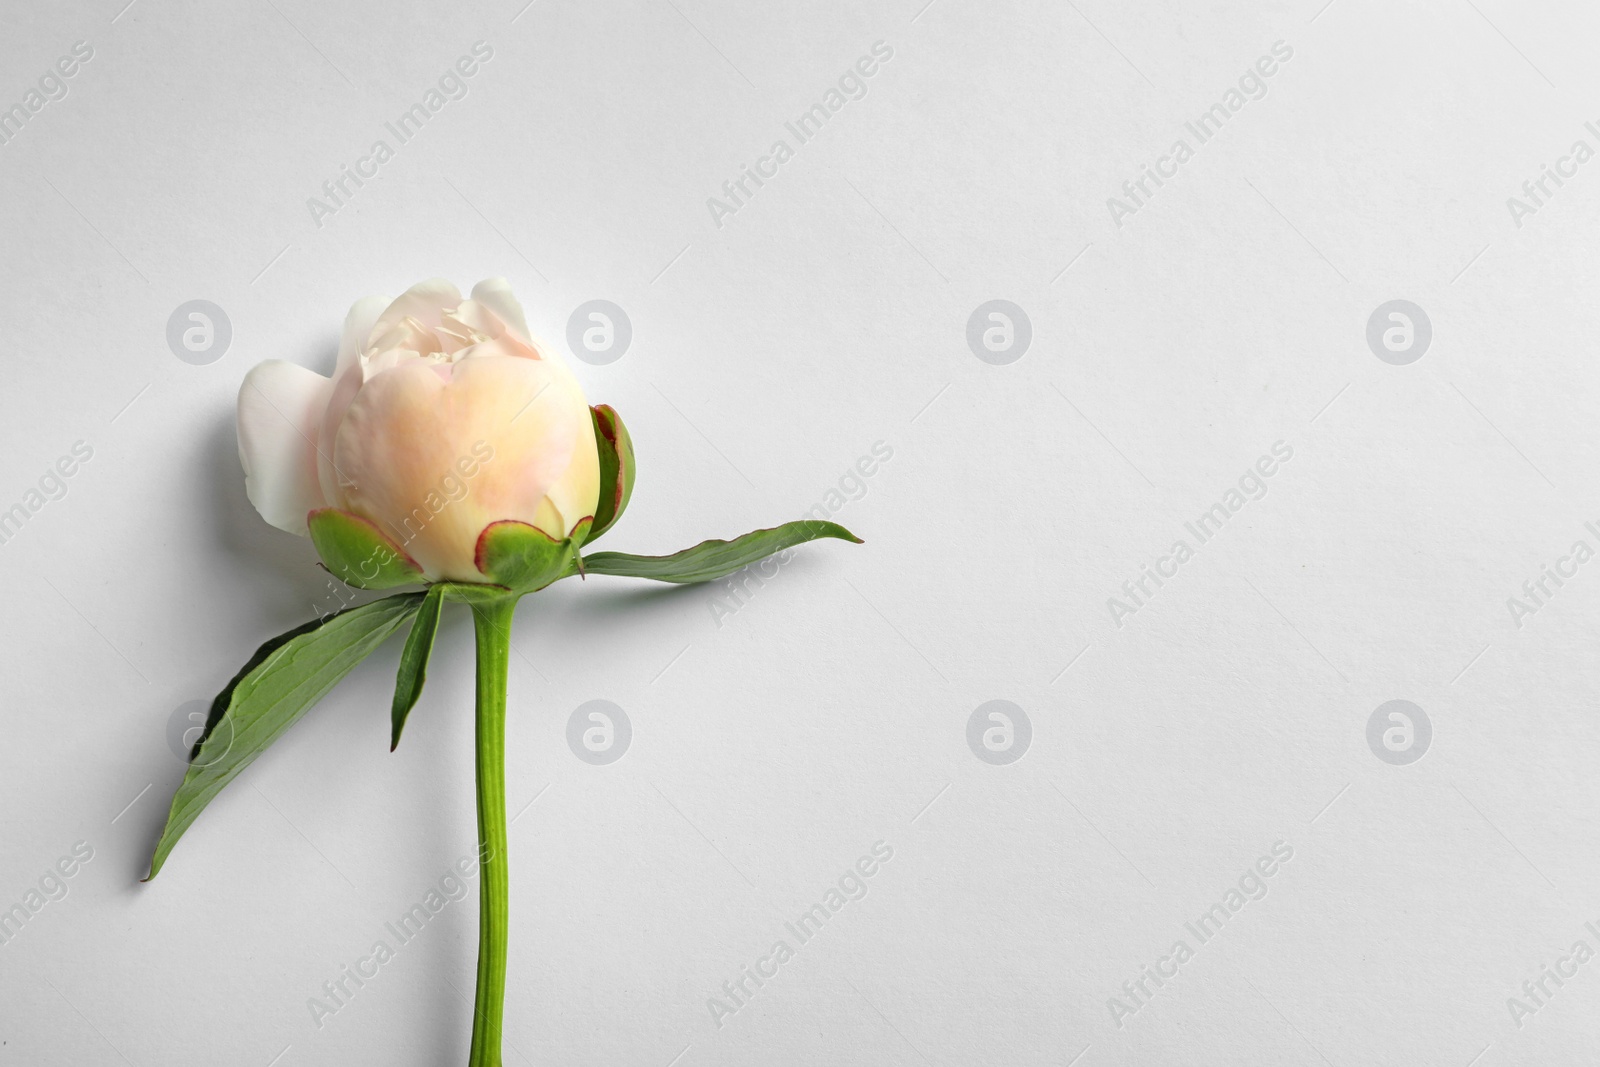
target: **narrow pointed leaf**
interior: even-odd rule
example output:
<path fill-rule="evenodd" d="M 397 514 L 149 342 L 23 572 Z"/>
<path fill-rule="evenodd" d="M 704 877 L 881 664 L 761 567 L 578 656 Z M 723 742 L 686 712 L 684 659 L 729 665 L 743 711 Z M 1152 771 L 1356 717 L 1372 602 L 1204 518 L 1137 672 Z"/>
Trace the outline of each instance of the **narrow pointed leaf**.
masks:
<path fill-rule="evenodd" d="M 351 586 L 366 589 L 380 589 L 423 582 L 425 577 L 421 567 L 393 540 L 367 519 L 333 508 L 312 510 L 308 518 L 309 532 L 320 557 L 329 571 Z"/>
<path fill-rule="evenodd" d="M 617 412 L 606 404 L 591 408 L 600 462 L 600 491 L 593 525 L 587 535 L 587 542 L 597 539 L 621 517 L 631 497 L 636 472 L 634 454 L 630 436 Z M 587 543 L 582 538 L 578 544 Z"/>
<path fill-rule="evenodd" d="M 421 694 L 441 615 L 442 602 L 447 588 L 442 584 L 434 584 L 427 590 L 409 634 L 400 660 L 391 712 L 392 724 L 391 752 L 397 748 L 406 720 Z"/>
<path fill-rule="evenodd" d="M 798 520 L 775 528 L 754 531 L 732 540 L 709 540 L 675 554 L 663 556 L 646 556 L 612 552 L 594 553 L 583 557 L 584 568 L 590 573 L 636 577 L 683 584 L 714 580 L 789 547 L 819 538 L 834 538 L 861 543 L 850 531 L 835 523 L 816 520 Z"/>
<path fill-rule="evenodd" d="M 212 799 L 364 658 L 417 612 L 425 596 L 420 591 L 395 595 L 313 621 L 264 643 L 214 700 L 203 735 L 197 743 L 188 770 L 171 803 L 167 822 L 153 854 L 148 880 L 155 877 L 180 838 Z"/>

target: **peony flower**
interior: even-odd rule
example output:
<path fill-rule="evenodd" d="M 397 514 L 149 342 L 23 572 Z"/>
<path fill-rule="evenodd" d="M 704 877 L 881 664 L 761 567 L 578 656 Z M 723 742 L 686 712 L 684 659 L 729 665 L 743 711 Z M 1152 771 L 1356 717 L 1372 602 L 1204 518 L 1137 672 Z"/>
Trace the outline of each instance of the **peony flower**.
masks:
<path fill-rule="evenodd" d="M 392 749 L 421 694 L 446 603 L 470 606 L 476 639 L 475 731 L 479 852 L 479 954 L 468 1067 L 500 1067 L 508 950 L 509 888 L 505 786 L 507 689 L 515 608 L 522 597 L 575 574 L 633 577 L 680 585 L 715 581 L 799 544 L 823 538 L 859 541 L 849 530 L 827 520 L 803 519 L 658 556 L 590 549 L 627 509 L 637 472 L 631 436 L 615 409 L 592 407 L 560 358 L 532 338 L 504 279 L 477 284 L 467 300 L 446 280 L 423 282 L 392 302 L 377 297 L 357 302 L 348 315 L 331 379 L 289 362 L 269 360 L 248 372 L 237 400 L 239 443 L 249 499 L 270 524 L 311 538 L 328 569 L 353 586 L 377 590 L 420 585 L 326 614 L 264 642 L 214 700 L 151 857 L 149 881 L 208 803 L 362 660 L 405 627 L 390 711 Z"/>
<path fill-rule="evenodd" d="M 305 536 L 311 514 L 332 508 L 370 523 L 431 581 L 486 582 L 474 556 L 487 526 L 505 520 L 528 524 L 559 542 L 595 513 L 601 483 L 594 424 L 581 387 L 558 355 L 530 335 L 521 309 L 504 278 L 482 281 L 465 300 L 450 282 L 436 279 L 415 286 L 397 299 L 368 298 L 354 304 L 346 319 L 334 374 L 330 379 L 281 359 L 261 363 L 247 374 L 238 398 L 239 445 L 249 499 L 269 524 Z"/>

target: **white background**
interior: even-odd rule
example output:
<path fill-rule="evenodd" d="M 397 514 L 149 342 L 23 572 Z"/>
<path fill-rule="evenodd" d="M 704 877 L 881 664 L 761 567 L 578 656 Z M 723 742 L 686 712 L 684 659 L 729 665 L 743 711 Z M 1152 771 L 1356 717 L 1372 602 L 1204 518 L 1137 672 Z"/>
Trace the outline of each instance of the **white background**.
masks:
<path fill-rule="evenodd" d="M 714 616 L 716 589 L 570 581 L 521 605 L 512 656 L 509 776 L 513 901 L 505 1063 L 621 1065 L 1585 1064 L 1600 1046 L 1600 962 L 1591 961 L 1518 1027 L 1506 1002 L 1600 921 L 1595 718 L 1600 562 L 1591 562 L 1518 626 L 1506 602 L 1599 521 L 1595 284 L 1600 162 L 1591 162 L 1517 225 L 1506 203 L 1600 118 L 1594 11 L 1558 2 L 1026 3 L 465 2 L 7 3 L 0 15 L 0 108 L 11 107 L 80 39 L 94 56 L 0 153 L 0 509 L 18 502 L 77 440 L 94 456 L 0 551 L 0 909 L 19 901 L 80 840 L 95 856 L 0 952 L 0 1063 L 29 1066 L 464 1063 L 476 949 L 476 883 L 319 1029 L 306 1004 L 473 845 L 470 623 L 448 612 L 427 688 L 396 754 L 386 748 L 397 640 L 366 662 L 207 809 L 153 884 L 138 883 L 183 767 L 165 735 L 175 708 L 215 693 L 261 641 L 337 604 L 309 544 L 266 526 L 246 501 L 234 443 L 233 398 L 250 365 L 281 357 L 327 372 L 348 304 L 432 277 L 510 277 L 537 332 L 562 348 L 572 309 L 600 297 L 626 309 L 635 339 L 617 363 L 575 366 L 591 400 L 622 412 L 641 457 L 633 505 L 604 547 L 655 553 L 797 517 L 882 440 L 894 453 L 837 516 L 868 543 L 812 545 L 731 616 Z M 314 222 L 307 203 L 480 39 L 494 58 L 334 216 Z M 880 40 L 894 56 L 745 206 L 716 226 L 706 203 Z M 1266 87 L 1119 228 L 1105 204 L 1280 40 L 1294 50 Z M 717 1025 L 707 1004 L 880 839 L 895 855 L 746 1005 Z M 1106 605 L 1279 440 L 1294 457 L 1120 628 Z M 617 702 L 635 733 L 620 762 L 590 767 L 566 747 L 567 716 L 595 697 Z M 167 316 L 191 298 L 221 305 L 234 331 L 223 359 L 193 367 L 167 349 Z M 1024 308 L 1034 340 L 1018 362 L 990 366 L 967 348 L 967 316 L 994 297 Z M 1034 727 L 1023 759 L 993 767 L 967 748 L 967 718 L 989 699 L 1015 701 Z M 1425 309 L 1434 339 L 1411 365 L 1380 362 L 1365 342 L 1368 315 L 1394 298 Z M 1391 698 L 1423 707 L 1434 731 L 1423 759 L 1396 767 L 1368 748 L 1367 719 Z M 1294 855 L 1208 945 L 1184 930 L 1280 839 Z M 1196 955 L 1119 1028 L 1107 1002 L 1182 937 Z"/>

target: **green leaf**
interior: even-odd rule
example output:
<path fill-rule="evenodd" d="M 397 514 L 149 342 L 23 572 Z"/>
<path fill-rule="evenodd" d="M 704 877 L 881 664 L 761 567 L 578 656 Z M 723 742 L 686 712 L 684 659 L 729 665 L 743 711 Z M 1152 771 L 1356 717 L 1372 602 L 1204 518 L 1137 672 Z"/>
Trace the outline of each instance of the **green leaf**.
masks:
<path fill-rule="evenodd" d="M 643 556 L 624 553 L 602 552 L 583 557 L 583 565 L 589 573 L 637 577 L 682 584 L 703 582 L 719 578 L 786 548 L 819 538 L 836 538 L 857 543 L 863 543 L 844 527 L 831 522 L 816 520 L 797 520 L 772 529 L 757 530 L 730 541 L 709 540 L 675 554 L 663 556 Z"/>
<path fill-rule="evenodd" d="M 600 460 L 600 490 L 593 526 L 586 541 L 594 541 L 613 525 L 626 509 L 634 484 L 636 468 L 631 438 L 616 411 L 605 404 L 591 408 Z M 588 543 L 579 539 L 579 544 Z"/>
<path fill-rule="evenodd" d="M 355 588 L 380 589 L 426 581 L 423 570 L 402 548 L 367 519 L 333 508 L 324 508 L 311 511 L 308 521 L 310 535 L 321 559 L 329 571 Z"/>
<path fill-rule="evenodd" d="M 391 752 L 397 748 L 406 720 L 421 694 L 425 681 L 427 668 L 441 617 L 442 602 L 447 589 L 446 584 L 435 584 L 428 588 L 404 646 L 397 675 L 395 692 L 391 709 L 392 733 Z"/>
<path fill-rule="evenodd" d="M 499 520 L 486 526 L 479 537 L 475 551 L 477 569 L 495 583 L 508 589 L 521 592 L 537 590 L 572 572 L 569 568 L 576 553 L 576 543 L 569 537 L 558 541 L 532 525 L 514 520 Z"/>
<path fill-rule="evenodd" d="M 180 838 L 212 799 L 363 659 L 417 612 L 425 596 L 422 592 L 401 593 L 310 622 L 264 643 L 214 700 L 205 730 L 191 757 L 191 764 L 171 803 L 167 823 L 155 848 L 147 881 L 155 877 Z"/>

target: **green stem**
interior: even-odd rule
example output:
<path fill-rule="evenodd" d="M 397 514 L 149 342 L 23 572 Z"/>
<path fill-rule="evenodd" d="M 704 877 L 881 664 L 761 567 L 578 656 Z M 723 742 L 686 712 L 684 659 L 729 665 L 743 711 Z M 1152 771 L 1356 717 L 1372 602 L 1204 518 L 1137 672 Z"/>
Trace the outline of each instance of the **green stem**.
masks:
<path fill-rule="evenodd" d="M 473 603 L 477 652 L 476 721 L 476 767 L 480 870 L 480 939 L 474 1021 L 469 1067 L 501 1067 L 502 1036 L 509 908 L 509 893 L 504 761 L 505 718 L 511 625 L 517 597 L 507 597 Z"/>

